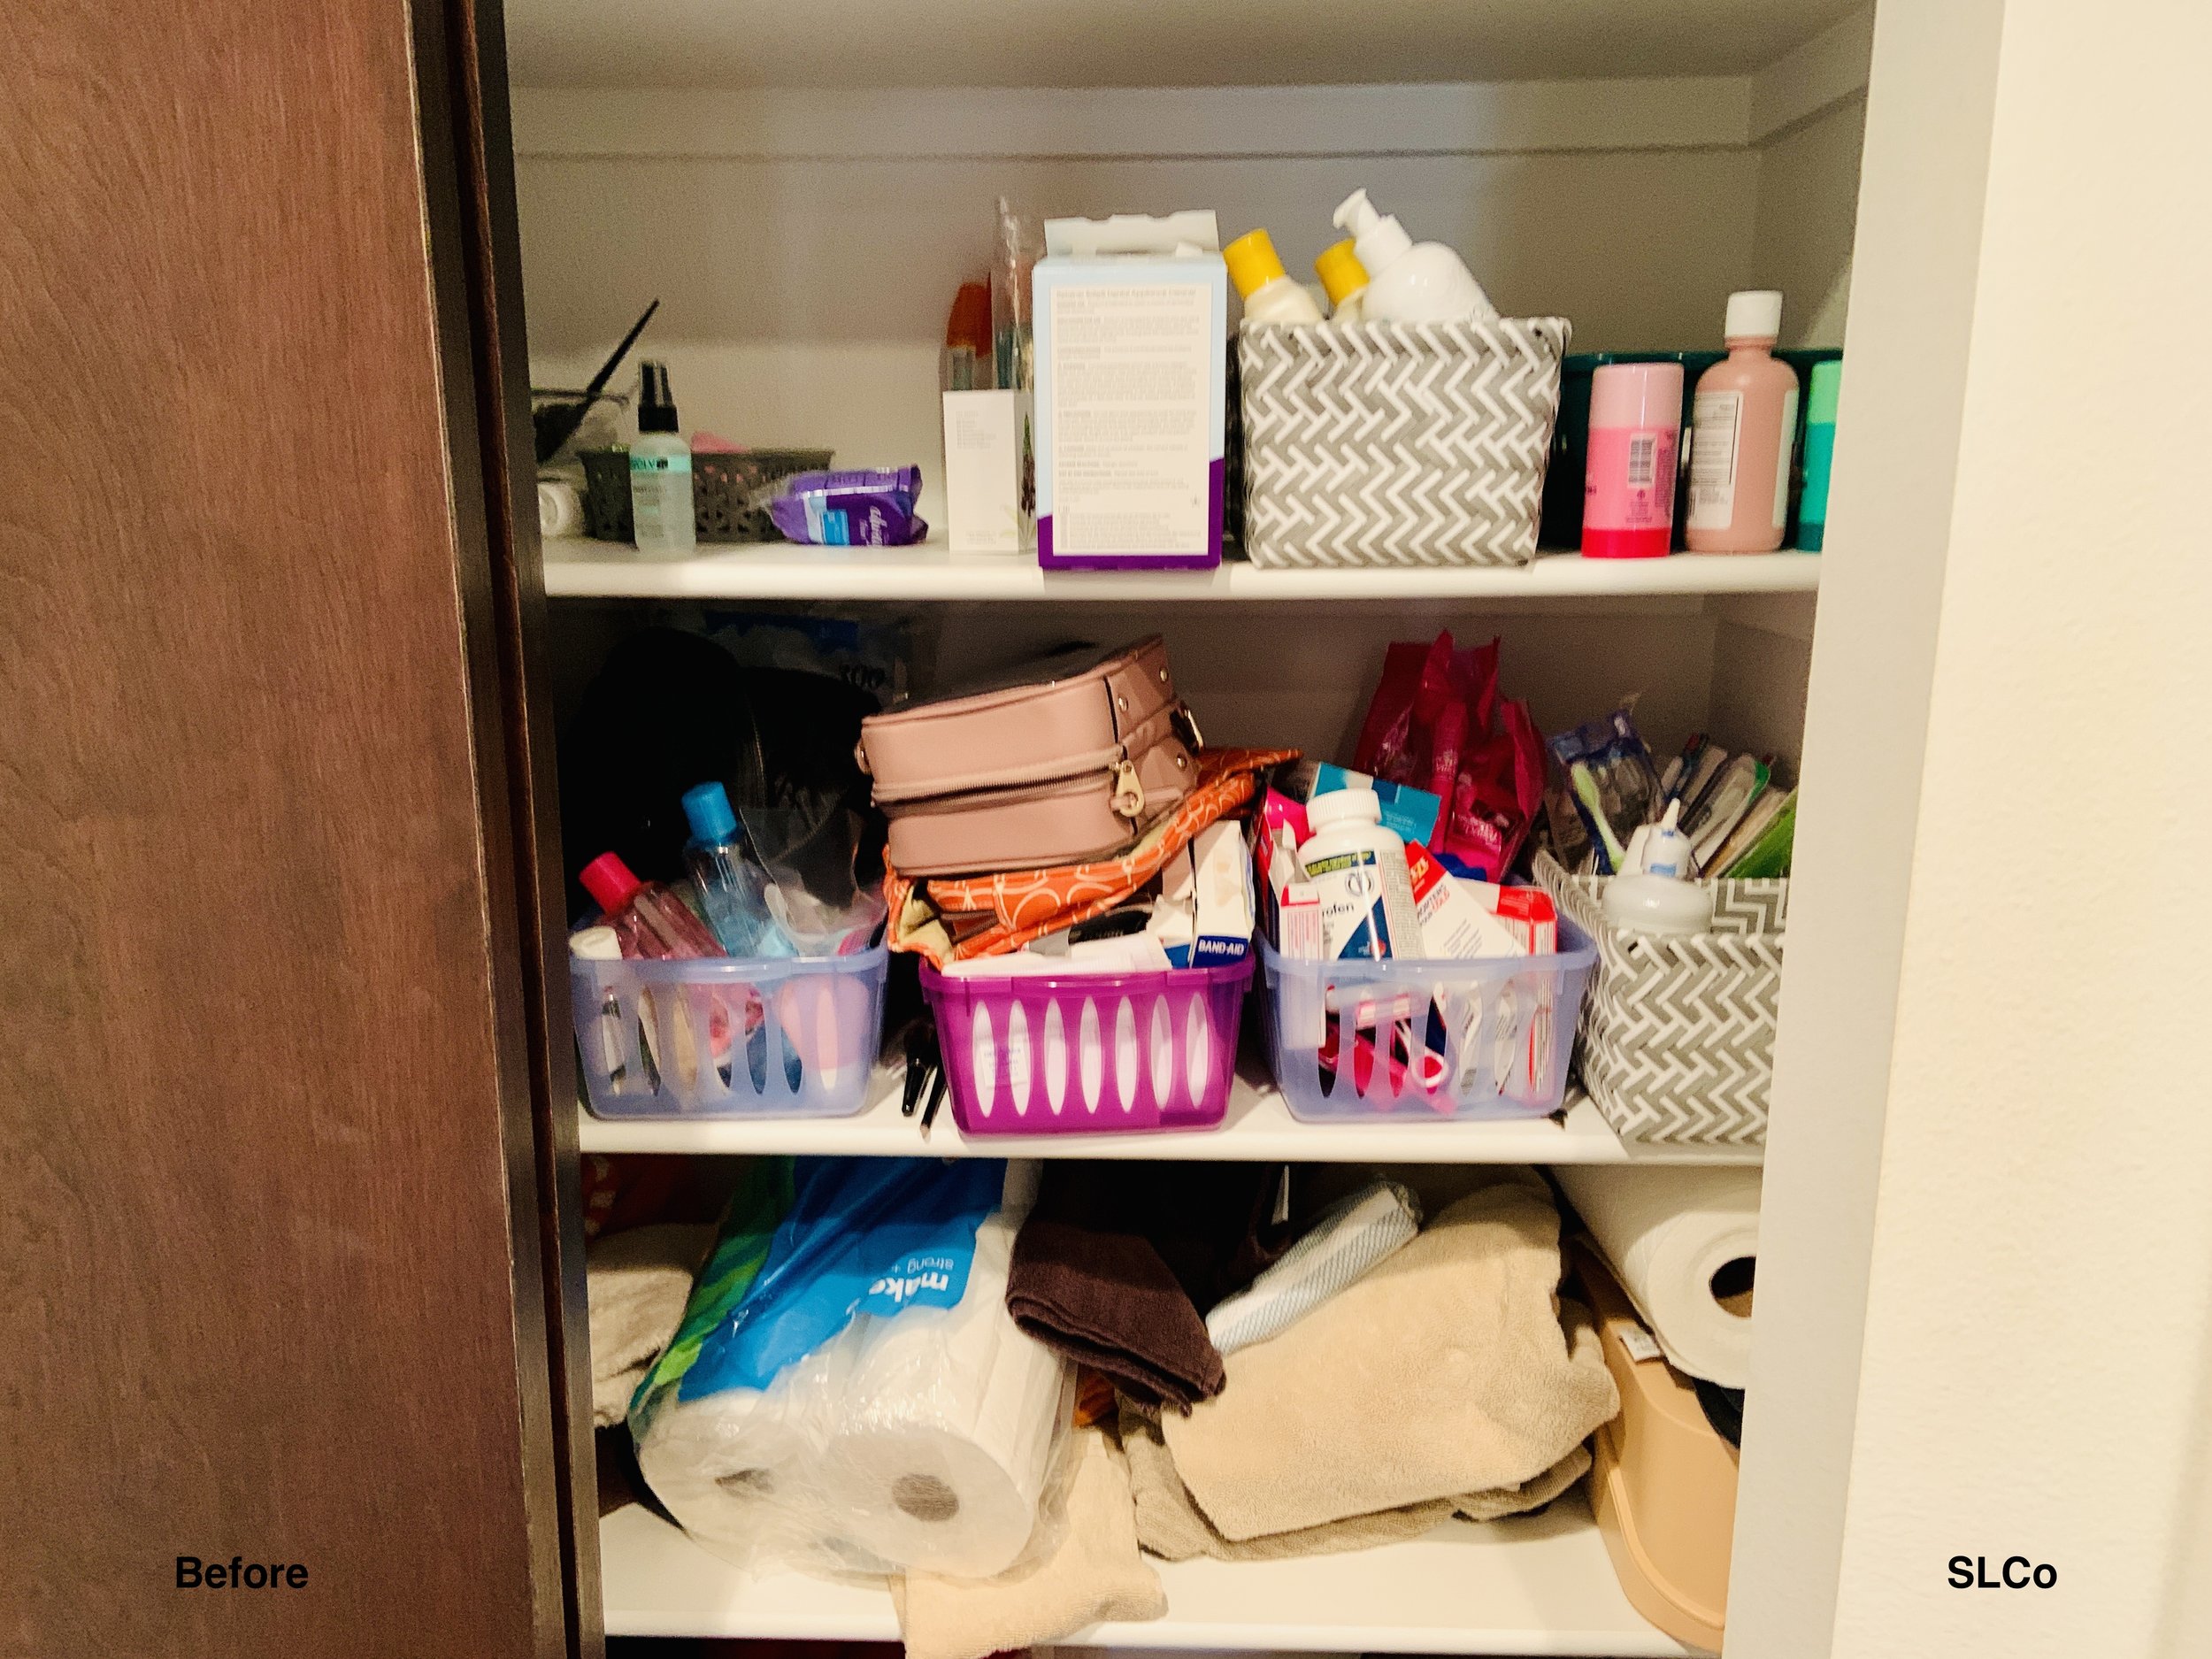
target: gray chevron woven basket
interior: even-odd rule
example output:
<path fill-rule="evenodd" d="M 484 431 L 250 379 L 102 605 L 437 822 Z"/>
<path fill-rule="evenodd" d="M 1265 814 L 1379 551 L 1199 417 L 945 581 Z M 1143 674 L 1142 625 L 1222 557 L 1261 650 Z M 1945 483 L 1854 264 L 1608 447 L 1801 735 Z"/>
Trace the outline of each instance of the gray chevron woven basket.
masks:
<path fill-rule="evenodd" d="M 1757 1147 L 1765 1141 L 1789 889 L 1787 879 L 1717 881 L 1713 933 L 1683 940 L 1632 936 L 1604 923 L 1601 901 L 1604 878 L 1570 876 L 1549 855 L 1538 855 L 1537 879 L 1597 941 L 1600 958 L 1581 1015 L 1576 1060 L 1586 1088 L 1616 1133 L 1625 1141 Z"/>
<path fill-rule="evenodd" d="M 1571 325 L 1559 317 L 1457 324 L 1245 325 L 1240 334 L 1245 489 L 1244 549 L 1254 565 L 1281 567 L 1520 565 L 1533 559 L 1543 481 Z"/>

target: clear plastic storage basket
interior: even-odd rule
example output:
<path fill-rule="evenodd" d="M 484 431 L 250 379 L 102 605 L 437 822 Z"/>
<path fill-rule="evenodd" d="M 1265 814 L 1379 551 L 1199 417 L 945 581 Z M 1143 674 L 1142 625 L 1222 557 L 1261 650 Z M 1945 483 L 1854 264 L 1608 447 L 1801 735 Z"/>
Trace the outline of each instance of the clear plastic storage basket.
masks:
<path fill-rule="evenodd" d="M 1387 1117 L 1525 1118 L 1549 1114 L 1562 1103 L 1581 1003 L 1597 954 L 1591 939 L 1563 915 L 1558 923 L 1561 950 L 1552 955 L 1466 960 L 1303 961 L 1283 958 L 1264 938 L 1260 941 L 1271 1065 L 1291 1113 L 1302 1120 L 1326 1121 Z"/>
<path fill-rule="evenodd" d="M 1111 974 L 1027 975 L 950 979 L 924 964 L 920 978 L 935 1015 L 955 1118 L 964 1133 L 1016 1135 L 1187 1129 L 1217 1126 L 1224 1118 L 1234 1075 L 1241 1006 L 1255 969 L 1249 956 L 1239 963 L 1183 969 Z"/>
<path fill-rule="evenodd" d="M 831 1117 L 854 1114 L 863 1107 L 879 1049 L 888 951 L 881 947 L 839 957 L 603 961 L 571 956 L 572 1021 L 589 1109 L 602 1118 Z"/>

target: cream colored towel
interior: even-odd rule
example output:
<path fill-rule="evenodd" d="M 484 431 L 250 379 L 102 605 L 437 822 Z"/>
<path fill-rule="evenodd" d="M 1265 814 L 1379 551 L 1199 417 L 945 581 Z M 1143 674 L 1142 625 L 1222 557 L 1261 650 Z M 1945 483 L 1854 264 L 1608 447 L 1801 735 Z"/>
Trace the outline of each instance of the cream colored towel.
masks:
<path fill-rule="evenodd" d="M 695 1272 L 715 1236 L 712 1225 L 655 1225 L 609 1234 L 588 1247 L 587 1288 L 595 1426 L 623 1423 L 632 1396 L 648 1368 L 670 1340 L 681 1320 Z"/>
<path fill-rule="evenodd" d="M 1142 1560 L 1137 1540 L 1128 1465 L 1119 1448 L 1102 1429 L 1079 1428 L 1064 1538 L 1048 1556 L 988 1580 L 965 1580 L 913 1571 L 890 1581 L 909 1659 L 984 1659 L 985 1655 L 1060 1640 L 1099 1621 L 1156 1619 L 1166 1613 L 1166 1597 L 1155 1570 Z"/>
<path fill-rule="evenodd" d="M 1454 1495 L 1524 1486 L 1555 1466 L 1619 1409 L 1616 1388 L 1594 1345 L 1571 1353 L 1555 1296 L 1560 1275 L 1557 1214 L 1541 1181 L 1532 1174 L 1483 1187 L 1449 1206 L 1413 1242 L 1272 1339 L 1229 1356 L 1225 1392 L 1162 1425 L 1177 1471 L 1201 1509 L 1225 1539 L 1240 1542 Z"/>
<path fill-rule="evenodd" d="M 1202 1555 L 1225 1560 L 1263 1560 L 1352 1551 L 1413 1539 L 1455 1517 L 1473 1521 L 1492 1520 L 1542 1508 L 1564 1492 L 1590 1468 L 1590 1454 L 1579 1444 L 1557 1464 L 1522 1486 L 1439 1499 L 1302 1529 L 1237 1541 L 1225 1538 L 1192 1501 L 1173 1464 L 1156 1417 L 1148 1417 L 1125 1400 L 1119 1419 L 1133 1489 L 1139 1543 L 1148 1552 L 1173 1562 Z M 1594 1345 L 1595 1330 L 1585 1325 L 1582 1333 Z"/>

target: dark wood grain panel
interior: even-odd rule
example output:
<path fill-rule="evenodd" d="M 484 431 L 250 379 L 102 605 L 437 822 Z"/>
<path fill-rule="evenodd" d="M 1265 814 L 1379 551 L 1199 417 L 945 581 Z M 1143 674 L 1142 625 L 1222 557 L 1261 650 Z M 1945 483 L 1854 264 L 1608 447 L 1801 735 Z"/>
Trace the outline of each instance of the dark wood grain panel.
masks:
<path fill-rule="evenodd" d="M 419 160 L 416 74 L 447 88 L 446 14 L 391 0 L 204 0 L 192 7 L 86 0 L 18 9 L 0 74 L 0 1503 L 5 1506 L 0 1654 L 81 1655 L 552 1655 L 565 1647 L 550 1438 L 511 775 L 469 345 L 449 127 L 430 121 Z M 175 1555 L 305 1563 L 304 1589 L 219 1592 L 174 1588 Z"/>
<path fill-rule="evenodd" d="M 595 1498 L 596 1456 L 588 1344 L 572 1042 L 569 1033 L 565 867 L 561 854 L 546 603 L 536 514 L 534 458 L 503 9 L 499 0 L 459 0 L 447 8 L 449 112 L 459 191 L 454 211 L 465 255 L 473 384 L 479 409 L 497 414 L 477 423 L 488 517 L 489 634 L 495 640 L 504 718 L 521 984 L 536 1111 L 535 1170 L 557 1486 L 559 1494 L 561 1574 L 572 1652 L 580 1659 L 596 1659 L 604 1650 Z"/>

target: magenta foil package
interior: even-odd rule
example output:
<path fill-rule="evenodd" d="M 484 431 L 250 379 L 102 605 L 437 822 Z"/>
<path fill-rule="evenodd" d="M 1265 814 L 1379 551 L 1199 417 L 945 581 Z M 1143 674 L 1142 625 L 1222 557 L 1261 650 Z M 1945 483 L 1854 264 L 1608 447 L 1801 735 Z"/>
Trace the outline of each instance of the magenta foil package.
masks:
<path fill-rule="evenodd" d="M 867 469 L 798 473 L 782 480 L 772 495 L 764 503 L 777 527 L 793 541 L 833 546 L 900 546 L 921 541 L 927 534 L 927 525 L 915 512 L 921 486 L 920 468 L 909 466 L 895 470 Z"/>

